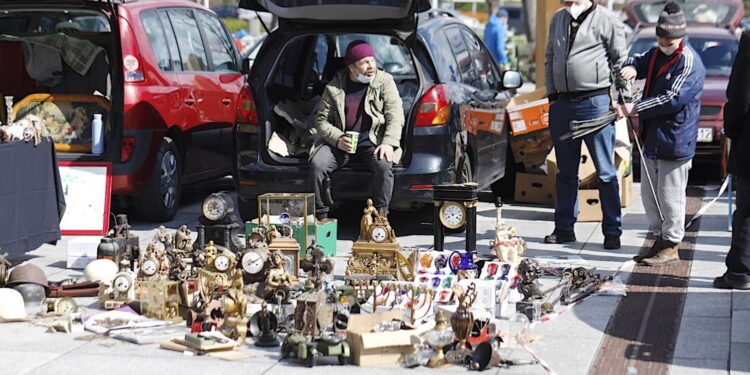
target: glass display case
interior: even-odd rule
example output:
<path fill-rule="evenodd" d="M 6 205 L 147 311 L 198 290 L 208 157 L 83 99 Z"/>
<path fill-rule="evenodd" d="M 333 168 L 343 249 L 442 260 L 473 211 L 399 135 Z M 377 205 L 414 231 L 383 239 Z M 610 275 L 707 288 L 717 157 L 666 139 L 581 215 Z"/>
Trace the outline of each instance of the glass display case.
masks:
<path fill-rule="evenodd" d="M 259 223 L 263 225 L 275 227 L 282 237 L 291 237 L 296 239 L 302 249 L 307 248 L 315 238 L 315 201 L 313 193 L 267 193 L 258 196 L 258 213 Z"/>

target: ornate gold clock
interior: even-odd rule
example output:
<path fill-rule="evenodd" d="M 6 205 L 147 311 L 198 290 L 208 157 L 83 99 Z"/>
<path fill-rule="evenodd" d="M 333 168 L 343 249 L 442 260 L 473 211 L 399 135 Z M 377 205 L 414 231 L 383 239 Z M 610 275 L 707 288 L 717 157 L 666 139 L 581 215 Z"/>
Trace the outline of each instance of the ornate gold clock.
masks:
<path fill-rule="evenodd" d="M 369 198 L 360 223 L 360 232 L 359 239 L 352 245 L 352 254 L 347 264 L 346 276 L 364 275 L 372 278 L 401 279 L 403 274 L 409 274 L 399 270 L 400 261 L 397 255 L 400 249 L 395 233 L 383 211 L 377 212 Z"/>

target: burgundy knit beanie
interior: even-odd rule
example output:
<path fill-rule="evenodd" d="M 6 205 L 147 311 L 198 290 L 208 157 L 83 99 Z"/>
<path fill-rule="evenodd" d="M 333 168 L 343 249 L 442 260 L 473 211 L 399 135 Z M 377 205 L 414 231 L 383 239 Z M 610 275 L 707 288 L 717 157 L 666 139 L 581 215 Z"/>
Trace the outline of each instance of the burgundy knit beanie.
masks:
<path fill-rule="evenodd" d="M 375 57 L 375 52 L 371 45 L 363 40 L 355 40 L 348 45 L 346 51 L 344 62 L 347 65 L 353 64 L 363 58 L 368 57 Z"/>

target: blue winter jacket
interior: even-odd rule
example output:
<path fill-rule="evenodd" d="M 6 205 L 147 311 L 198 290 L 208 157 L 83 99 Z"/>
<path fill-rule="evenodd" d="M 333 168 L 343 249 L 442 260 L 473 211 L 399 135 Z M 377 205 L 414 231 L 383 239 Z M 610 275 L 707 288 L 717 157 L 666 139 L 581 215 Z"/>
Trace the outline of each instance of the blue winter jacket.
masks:
<path fill-rule="evenodd" d="M 508 59 L 505 50 L 507 34 L 507 26 L 502 24 L 497 16 L 493 15 L 489 19 L 484 32 L 484 42 L 495 59 L 498 64 L 504 65 L 508 65 Z"/>
<path fill-rule="evenodd" d="M 662 67 L 653 66 L 656 53 L 660 53 L 658 46 L 643 54 L 633 56 L 624 64 L 635 67 L 638 73 L 637 79 L 647 79 L 643 97 L 635 106 L 644 138 L 643 153 L 646 158 L 679 161 L 692 159 L 695 154 L 697 140 L 701 100 L 706 72 L 701 58 L 685 38 L 681 47 Z M 652 89 L 647 91 L 650 84 Z"/>

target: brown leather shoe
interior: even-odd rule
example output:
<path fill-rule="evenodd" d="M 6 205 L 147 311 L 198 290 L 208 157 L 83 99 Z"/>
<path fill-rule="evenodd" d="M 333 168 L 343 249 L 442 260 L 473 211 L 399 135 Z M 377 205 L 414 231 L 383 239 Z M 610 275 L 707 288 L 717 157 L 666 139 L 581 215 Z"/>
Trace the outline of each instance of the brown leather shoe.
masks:
<path fill-rule="evenodd" d="M 640 263 L 644 265 L 651 266 L 664 266 L 676 262 L 680 260 L 678 251 L 679 245 L 671 246 L 671 244 L 663 244 L 662 249 L 654 256 L 650 258 L 643 259 Z"/>
<path fill-rule="evenodd" d="M 653 257 L 657 255 L 662 248 L 662 241 L 661 237 L 657 237 L 654 241 L 653 245 L 649 248 L 642 248 L 637 255 L 633 257 L 633 260 L 640 263 L 644 259 Z"/>

